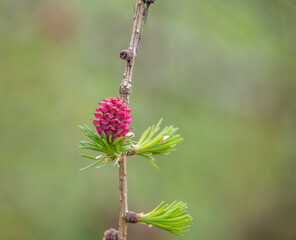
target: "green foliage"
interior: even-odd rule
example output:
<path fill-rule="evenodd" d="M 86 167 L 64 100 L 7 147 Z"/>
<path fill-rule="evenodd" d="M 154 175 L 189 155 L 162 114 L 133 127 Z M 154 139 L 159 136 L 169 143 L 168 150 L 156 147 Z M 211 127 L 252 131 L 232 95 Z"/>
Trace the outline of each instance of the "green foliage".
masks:
<path fill-rule="evenodd" d="M 138 142 L 135 144 L 136 154 L 144 157 L 149 159 L 152 164 L 157 168 L 158 168 L 154 161 L 153 155 L 167 155 L 172 152 L 176 151 L 175 146 L 183 140 L 179 134 L 175 134 L 179 128 L 175 128 L 172 126 L 166 127 L 161 131 L 159 132 L 162 119 L 161 119 L 157 124 L 150 127 L 142 134 Z"/>
<path fill-rule="evenodd" d="M 104 154 L 96 157 L 93 157 L 85 155 L 81 155 L 81 156 L 89 159 L 96 160 L 96 162 L 79 170 L 82 171 L 88 169 L 95 166 L 99 168 L 103 167 L 107 165 L 112 161 L 117 161 L 120 157 L 119 153 L 130 151 L 135 149 L 130 148 L 131 143 L 130 139 L 134 136 L 127 135 L 123 137 L 118 137 L 112 142 L 111 137 L 107 139 L 105 134 L 106 133 L 102 132 L 102 137 L 95 133 L 88 127 L 86 126 L 79 126 L 79 127 L 91 141 L 80 141 L 79 143 L 81 144 L 80 148 L 89 150 L 98 151 Z M 96 166 L 101 163 L 104 163 L 98 166 Z"/>
<path fill-rule="evenodd" d="M 79 127 L 91 141 L 80 141 L 80 148 L 89 150 L 96 151 L 103 153 L 103 154 L 96 157 L 93 157 L 85 155 L 81 155 L 81 156 L 89 159 L 96 160 L 96 162 L 81 169 L 81 171 L 96 166 L 99 168 L 108 165 L 110 162 L 115 160 L 115 164 L 119 159 L 121 152 L 135 151 L 135 154 L 142 156 L 150 160 L 151 163 L 154 167 L 159 168 L 154 162 L 153 155 L 167 155 L 172 152 L 176 151 L 175 146 L 184 139 L 179 136 L 179 134 L 175 134 L 179 128 L 175 128 L 172 126 L 166 127 L 159 132 L 162 119 L 156 124 L 150 127 L 142 134 L 138 142 L 130 141 L 134 134 L 127 134 L 126 136 L 117 138 L 113 143 L 110 135 L 110 139 L 107 139 L 105 134 L 106 133 L 102 132 L 102 137 L 95 133 L 88 127 L 85 125 Z M 104 163 L 100 165 L 100 163 Z"/>
<path fill-rule="evenodd" d="M 152 211 L 150 213 L 144 214 L 139 218 L 139 222 L 144 222 L 142 223 L 150 224 L 170 232 L 177 235 L 182 236 L 186 232 L 190 230 L 190 225 L 188 225 L 193 218 L 187 213 L 187 204 L 182 202 L 177 202 L 175 201 L 170 204 L 165 204 L 162 202 Z"/>

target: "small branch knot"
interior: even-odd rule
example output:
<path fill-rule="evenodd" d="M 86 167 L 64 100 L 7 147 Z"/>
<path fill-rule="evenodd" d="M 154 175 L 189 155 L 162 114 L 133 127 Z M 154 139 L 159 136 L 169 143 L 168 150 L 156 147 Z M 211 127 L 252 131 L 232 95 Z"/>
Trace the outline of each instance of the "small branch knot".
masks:
<path fill-rule="evenodd" d="M 121 85 L 120 88 L 119 93 L 122 94 L 127 94 L 127 95 L 131 94 L 132 90 L 131 91 L 131 86 L 129 83 L 128 86 Z"/>
<path fill-rule="evenodd" d="M 153 4 L 157 1 L 155 0 L 144 0 L 145 3 L 149 4 Z"/>
<path fill-rule="evenodd" d="M 156 3 L 156 0 L 144 0 L 145 3 L 149 4 Z"/>
<path fill-rule="evenodd" d="M 138 223 L 139 215 L 138 213 L 132 212 L 130 211 L 125 214 L 125 218 L 126 222 L 131 223 Z"/>
<path fill-rule="evenodd" d="M 105 231 L 103 240 L 118 240 L 118 231 L 114 229 L 110 229 Z"/>
<path fill-rule="evenodd" d="M 135 150 L 131 151 L 129 151 L 127 152 L 127 156 L 132 156 L 136 155 L 137 151 Z"/>
<path fill-rule="evenodd" d="M 120 52 L 120 58 L 122 59 L 126 59 L 124 60 L 130 61 L 133 57 L 133 53 L 132 51 L 128 49 L 125 49 Z"/>

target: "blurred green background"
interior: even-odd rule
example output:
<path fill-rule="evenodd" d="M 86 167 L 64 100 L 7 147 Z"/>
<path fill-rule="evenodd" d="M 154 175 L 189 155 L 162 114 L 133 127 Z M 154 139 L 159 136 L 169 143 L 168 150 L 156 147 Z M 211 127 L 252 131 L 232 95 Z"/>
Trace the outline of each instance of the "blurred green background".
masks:
<path fill-rule="evenodd" d="M 193 219 L 191 230 L 181 239 L 220 240 L 296 240 L 296 161 L 296 100 L 296 2 L 292 0 L 205 0 L 159 0 L 151 8 L 143 34 L 134 74 L 131 101 L 133 120 L 133 130 L 137 136 L 145 129 L 163 117 L 164 123 L 178 126 L 185 141 L 179 145 L 177 152 L 168 157 L 157 157 L 157 163 L 162 170 L 155 170 L 145 158 L 131 158 L 128 162 L 129 209 L 140 212 L 146 212 L 162 201 L 182 200 L 188 203 Z M 136 0 L 115 0 L 109 1 L 88 0 L 0 0 L 0 75 L 1 122 L 0 201 L 0 240 L 61 240 L 101 239 L 105 230 L 112 227 L 117 229 L 119 208 L 118 183 L 118 169 L 111 167 L 78 172 L 79 168 L 86 166 L 90 161 L 79 157 L 78 140 L 86 139 L 77 126 L 84 123 L 91 125 L 92 114 L 99 101 L 110 96 L 118 96 L 118 90 L 125 64 L 119 57 L 119 52 L 128 46 L 132 25 L 133 7 Z M 129 227 L 129 239 L 154 240 L 180 239 L 159 229 L 138 225 Z"/>

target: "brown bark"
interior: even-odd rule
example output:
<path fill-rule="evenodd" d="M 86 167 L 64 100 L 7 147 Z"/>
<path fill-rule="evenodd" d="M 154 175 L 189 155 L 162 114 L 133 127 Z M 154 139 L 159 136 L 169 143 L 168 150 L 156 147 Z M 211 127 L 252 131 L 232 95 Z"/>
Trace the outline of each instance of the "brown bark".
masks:
<path fill-rule="evenodd" d="M 147 16 L 149 5 L 153 2 L 141 0 L 137 0 L 135 5 L 133 29 L 129 46 L 128 50 L 122 50 L 120 54 L 121 58 L 126 60 L 126 64 L 121 85 L 120 86 L 120 96 L 123 101 L 127 106 L 129 103 L 129 96 L 132 91 L 132 84 L 131 86 L 133 69 L 138 48 L 141 37 L 141 32 Z M 127 240 L 127 223 L 124 215 L 128 212 L 127 195 L 127 188 L 126 163 L 127 153 L 123 153 L 120 160 L 119 165 L 119 179 L 120 201 L 120 212 L 119 219 L 118 240 Z"/>

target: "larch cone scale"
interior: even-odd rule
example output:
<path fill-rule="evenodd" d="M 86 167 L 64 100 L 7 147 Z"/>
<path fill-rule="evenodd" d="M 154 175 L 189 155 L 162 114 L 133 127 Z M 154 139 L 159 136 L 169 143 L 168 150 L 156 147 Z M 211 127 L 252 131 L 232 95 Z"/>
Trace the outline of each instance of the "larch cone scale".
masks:
<path fill-rule="evenodd" d="M 96 108 L 94 115 L 96 119 L 93 120 L 94 127 L 95 126 L 98 133 L 103 138 L 102 133 L 104 132 L 108 141 L 109 141 L 111 135 L 111 141 L 113 142 L 116 138 L 125 136 L 129 131 L 129 126 L 131 123 L 131 116 L 129 116 L 131 110 L 127 108 L 126 104 L 120 99 L 115 97 L 110 97 L 102 100 L 104 101 L 98 104 L 102 107 Z"/>

